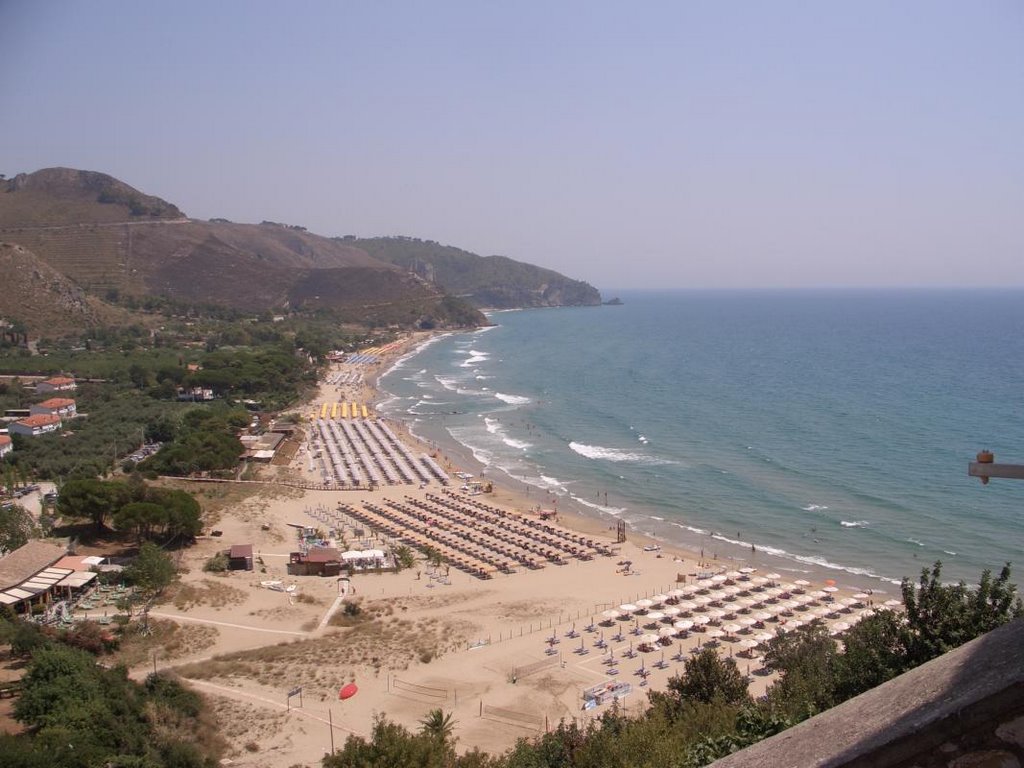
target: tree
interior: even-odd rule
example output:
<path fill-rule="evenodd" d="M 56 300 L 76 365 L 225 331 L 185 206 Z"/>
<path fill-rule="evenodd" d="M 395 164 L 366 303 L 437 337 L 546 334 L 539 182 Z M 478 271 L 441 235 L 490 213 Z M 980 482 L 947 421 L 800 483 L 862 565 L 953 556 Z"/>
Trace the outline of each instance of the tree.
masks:
<path fill-rule="evenodd" d="M 89 478 L 68 480 L 61 488 L 56 510 L 64 517 L 75 519 L 87 519 L 92 520 L 98 531 L 102 529 L 107 517 L 126 503 L 130 494 L 126 484 L 118 482 L 108 482 Z"/>
<path fill-rule="evenodd" d="M 158 546 L 150 542 L 144 542 L 140 548 L 139 553 L 134 562 L 125 569 L 124 574 L 129 583 L 136 585 L 142 591 L 150 596 L 157 596 L 174 580 L 176 573 L 175 567 L 169 555 Z"/>
<path fill-rule="evenodd" d="M 901 616 L 893 611 L 879 610 L 875 614 L 862 619 L 843 635 L 843 653 L 839 656 L 835 687 L 838 701 L 843 701 L 879 685 L 909 669 L 906 646 L 905 627 Z"/>
<path fill-rule="evenodd" d="M 712 649 L 706 648 L 685 661 L 683 676 L 673 676 L 668 683 L 668 690 L 682 702 L 698 702 L 709 703 L 720 701 L 730 704 L 745 702 L 749 699 L 748 685 L 733 659 L 725 659 Z"/>
<path fill-rule="evenodd" d="M 415 559 L 412 551 L 407 545 L 401 545 L 393 551 L 397 566 L 400 569 L 407 569 L 413 567 L 415 564 Z"/>
<path fill-rule="evenodd" d="M 983 572 L 977 589 L 971 591 L 963 581 L 953 585 L 943 584 L 941 580 L 941 561 L 936 561 L 931 570 L 922 569 L 918 587 L 905 578 L 902 584 L 908 631 L 906 642 L 910 667 L 916 666 L 945 653 L 1015 618 L 1024 617 L 1024 606 L 1016 593 L 1016 586 L 1009 582 L 1011 571 L 1009 563 L 1005 565 L 994 581 L 989 570 Z"/>
<path fill-rule="evenodd" d="M 33 536 L 37 534 L 37 528 L 30 514 L 24 507 L 14 504 L 0 506 L 0 555 L 23 546 Z"/>
<path fill-rule="evenodd" d="M 436 708 L 431 710 L 419 721 L 421 726 L 421 733 L 439 741 L 445 744 L 451 740 L 455 725 L 452 713 L 445 713 L 441 708 Z"/>
<path fill-rule="evenodd" d="M 767 643 L 764 658 L 765 668 L 778 672 L 780 676 L 769 692 L 769 699 L 783 710 L 799 719 L 824 710 L 837 703 L 835 688 L 838 662 L 838 647 L 821 621 L 814 621 L 793 631 L 781 633 Z"/>

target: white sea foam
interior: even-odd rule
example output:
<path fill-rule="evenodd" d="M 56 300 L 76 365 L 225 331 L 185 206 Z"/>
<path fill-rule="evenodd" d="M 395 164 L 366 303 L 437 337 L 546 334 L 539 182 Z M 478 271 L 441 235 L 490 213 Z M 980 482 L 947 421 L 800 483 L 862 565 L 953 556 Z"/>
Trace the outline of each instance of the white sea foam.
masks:
<path fill-rule="evenodd" d="M 919 547 L 924 547 L 925 545 L 920 541 L 916 539 L 912 538 L 907 538 L 906 542 L 911 543 L 916 545 Z"/>
<path fill-rule="evenodd" d="M 484 422 L 488 433 L 494 434 L 498 433 L 501 428 L 500 422 L 498 420 L 487 417 L 484 417 Z"/>
<path fill-rule="evenodd" d="M 418 344 L 406 354 L 400 357 L 382 374 L 381 378 L 384 378 L 394 371 L 404 367 L 406 362 L 417 355 L 428 347 L 451 335 L 450 333 L 443 333 L 429 338 Z"/>
<path fill-rule="evenodd" d="M 627 511 L 628 508 L 607 506 L 591 502 L 573 495 L 569 496 L 576 502 L 582 505 L 616 517 Z"/>
<path fill-rule="evenodd" d="M 512 395 L 496 392 L 495 397 L 501 401 L 511 405 L 523 405 L 531 402 L 530 398 L 522 396 Z"/>
<path fill-rule="evenodd" d="M 569 443 L 570 449 L 587 458 L 597 460 L 604 460 L 614 462 L 634 462 L 652 465 L 676 464 L 677 462 L 661 459 L 633 451 L 589 445 L 573 441 Z"/>
<path fill-rule="evenodd" d="M 510 447 L 519 450 L 525 450 L 533 446 L 531 443 L 524 441 L 515 439 L 510 437 L 504 436 L 503 438 L 503 442 Z"/>
<path fill-rule="evenodd" d="M 840 521 L 840 523 L 843 527 L 852 528 L 863 528 L 869 526 L 869 521 L 846 521 Z"/>
<path fill-rule="evenodd" d="M 457 380 L 439 376 L 434 376 L 435 380 L 445 389 L 453 392 L 458 390 Z"/>
<path fill-rule="evenodd" d="M 827 510 L 830 508 L 826 505 L 810 504 L 801 508 L 804 511 L 822 511 Z"/>
<path fill-rule="evenodd" d="M 466 368 L 472 367 L 482 362 L 486 362 L 489 358 L 489 354 L 471 349 L 468 353 L 470 355 L 466 360 L 459 364 L 459 367 Z"/>

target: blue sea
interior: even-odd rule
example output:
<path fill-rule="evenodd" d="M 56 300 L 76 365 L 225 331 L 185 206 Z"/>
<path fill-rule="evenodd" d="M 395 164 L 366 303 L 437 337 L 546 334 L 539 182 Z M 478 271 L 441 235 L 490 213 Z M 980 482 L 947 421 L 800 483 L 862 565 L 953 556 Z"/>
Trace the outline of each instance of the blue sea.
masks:
<path fill-rule="evenodd" d="M 846 585 L 881 588 L 941 559 L 945 579 L 976 582 L 984 567 L 997 571 L 1007 560 L 1024 569 L 1024 481 L 994 480 L 986 486 L 967 476 L 967 464 L 983 447 L 995 452 L 997 461 L 1024 461 L 1024 291 L 914 291 L 700 292 L 618 292 L 625 305 L 491 313 L 492 328 L 436 338 L 397 363 L 379 382 L 389 398 L 380 406 L 385 415 L 406 422 L 415 434 L 444 448 L 458 443 L 482 465 L 468 469 L 528 489 L 538 505 L 573 509 L 697 550 L 746 560 L 758 567 L 829 576 Z"/>

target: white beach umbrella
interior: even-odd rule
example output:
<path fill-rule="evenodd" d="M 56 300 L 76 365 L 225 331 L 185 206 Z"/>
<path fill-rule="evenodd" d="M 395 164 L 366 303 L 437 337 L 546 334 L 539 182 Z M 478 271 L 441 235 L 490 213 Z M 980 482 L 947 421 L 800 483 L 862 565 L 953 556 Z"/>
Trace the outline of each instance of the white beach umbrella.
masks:
<path fill-rule="evenodd" d="M 672 598 L 681 598 L 689 594 L 687 590 L 677 588 L 669 591 L 668 596 Z"/>
<path fill-rule="evenodd" d="M 766 585 L 770 583 L 770 581 L 767 577 L 763 576 L 755 576 L 751 578 L 751 583 L 756 587 L 761 587 Z"/>
<path fill-rule="evenodd" d="M 677 632 L 676 628 L 670 627 L 660 627 L 657 634 L 661 637 L 667 637 L 674 636 Z"/>
<path fill-rule="evenodd" d="M 771 572 L 773 573 L 769 573 L 765 574 L 766 577 L 771 580 L 776 580 L 781 578 L 781 575 L 777 573 Z"/>
<path fill-rule="evenodd" d="M 647 598 L 644 598 L 636 601 L 636 606 L 641 609 L 647 610 L 654 605 L 653 601 Z"/>
<path fill-rule="evenodd" d="M 766 632 L 756 634 L 753 639 L 759 643 L 767 642 L 773 639 L 775 636 L 774 634 Z"/>
<path fill-rule="evenodd" d="M 857 600 L 862 601 L 868 600 L 871 597 L 867 594 L 862 592 L 857 592 L 852 597 Z"/>
<path fill-rule="evenodd" d="M 703 607 L 708 605 L 714 600 L 710 596 L 704 595 L 698 595 L 693 598 L 692 602 L 696 604 L 698 607 Z"/>
<path fill-rule="evenodd" d="M 753 617 L 756 621 L 760 622 L 764 622 L 772 620 L 774 614 L 765 611 L 761 611 L 754 614 Z"/>
<path fill-rule="evenodd" d="M 731 570 L 725 573 L 728 580 L 734 580 L 739 579 L 742 575 L 741 571 L 735 570 Z"/>
<path fill-rule="evenodd" d="M 811 611 L 812 614 L 820 618 L 823 618 L 832 612 L 831 608 L 827 606 L 819 606 Z"/>
<path fill-rule="evenodd" d="M 751 596 L 747 596 L 738 598 L 736 602 L 745 607 L 749 607 L 758 604 L 760 601 L 756 598 Z"/>
<path fill-rule="evenodd" d="M 839 621 L 831 625 L 830 630 L 830 634 L 836 634 L 844 632 L 850 629 L 850 624 L 844 621 Z"/>
<path fill-rule="evenodd" d="M 732 614 L 736 613 L 741 609 L 741 605 L 735 602 L 730 602 L 723 605 L 722 608 L 728 613 Z"/>
<path fill-rule="evenodd" d="M 785 593 L 785 590 L 780 586 L 774 586 L 765 590 L 766 594 L 772 597 L 777 597 Z"/>
<path fill-rule="evenodd" d="M 739 574 L 748 575 L 753 573 L 757 570 L 755 568 L 747 566 L 739 568 Z"/>
<path fill-rule="evenodd" d="M 738 619 L 739 624 L 745 627 L 751 627 L 757 623 L 757 619 L 751 616 L 746 616 Z"/>
<path fill-rule="evenodd" d="M 794 630 L 804 626 L 805 622 L 798 620 L 794 620 L 787 623 L 785 627 L 786 630 Z"/>
<path fill-rule="evenodd" d="M 681 611 L 688 612 L 695 610 L 698 608 L 697 602 L 690 600 L 682 601 L 677 606 Z"/>
<path fill-rule="evenodd" d="M 810 585 L 809 581 L 803 579 L 799 579 L 794 581 L 794 585 L 800 587 L 805 587 Z"/>
<path fill-rule="evenodd" d="M 638 606 L 630 603 L 626 603 L 619 606 L 619 610 L 627 614 L 635 613 L 638 609 Z"/>
<path fill-rule="evenodd" d="M 759 644 L 756 640 L 752 639 L 747 639 L 740 642 L 741 647 L 746 650 L 751 650 L 757 647 Z"/>
<path fill-rule="evenodd" d="M 829 585 L 829 586 L 824 587 L 822 591 L 824 591 L 828 593 L 833 593 L 838 592 L 838 588 L 834 586 Z"/>
<path fill-rule="evenodd" d="M 726 613 L 724 610 L 718 609 L 712 609 L 707 612 L 707 616 L 714 621 L 718 621 L 725 617 Z"/>
<path fill-rule="evenodd" d="M 787 600 L 780 603 L 780 606 L 787 610 L 792 611 L 799 607 L 799 603 L 794 600 Z"/>
<path fill-rule="evenodd" d="M 809 594 L 812 598 L 817 599 L 823 599 L 827 597 L 828 593 L 822 590 L 817 590 L 810 593 Z"/>
<path fill-rule="evenodd" d="M 700 589 L 707 589 L 713 586 L 714 582 L 710 579 L 700 579 L 696 582 L 696 586 Z"/>
<path fill-rule="evenodd" d="M 731 635 L 738 633 L 741 629 L 740 625 L 733 623 L 723 625 L 722 630 Z"/>
<path fill-rule="evenodd" d="M 707 625 L 712 620 L 706 615 L 696 615 L 693 620 L 695 625 Z"/>
<path fill-rule="evenodd" d="M 845 597 L 839 601 L 842 605 L 848 607 L 852 607 L 859 604 L 858 600 L 852 597 Z"/>
<path fill-rule="evenodd" d="M 687 631 L 691 629 L 694 625 L 694 621 L 685 619 L 674 622 L 673 626 L 676 630 L 683 631 Z"/>
<path fill-rule="evenodd" d="M 727 579 L 727 576 L 724 574 L 717 574 L 713 576 L 710 579 L 713 583 L 718 584 L 724 583 Z"/>
<path fill-rule="evenodd" d="M 673 617 L 677 616 L 682 612 L 678 606 L 668 606 L 662 611 L 666 617 Z"/>
<path fill-rule="evenodd" d="M 648 623 L 653 623 L 659 621 L 665 617 L 664 613 L 660 611 L 651 611 L 646 615 L 646 619 Z"/>
<path fill-rule="evenodd" d="M 734 585 L 730 585 L 723 588 L 722 592 L 726 595 L 731 596 L 735 596 L 739 594 L 743 591 L 740 587 Z"/>
<path fill-rule="evenodd" d="M 794 601 L 800 605 L 805 606 L 815 602 L 815 598 L 807 594 L 801 594 L 794 597 Z"/>
<path fill-rule="evenodd" d="M 664 594 L 656 594 L 650 598 L 653 602 L 654 605 L 659 605 L 664 603 L 668 599 L 668 595 Z"/>
<path fill-rule="evenodd" d="M 713 628 L 706 631 L 706 637 L 713 639 L 716 639 L 724 636 L 724 632 L 721 629 Z"/>
<path fill-rule="evenodd" d="M 658 635 L 651 633 L 641 635 L 638 642 L 648 644 L 656 643 L 659 640 Z"/>
<path fill-rule="evenodd" d="M 613 620 L 617 618 L 621 615 L 620 611 L 613 609 L 609 609 L 602 612 L 602 617 L 607 620 Z"/>

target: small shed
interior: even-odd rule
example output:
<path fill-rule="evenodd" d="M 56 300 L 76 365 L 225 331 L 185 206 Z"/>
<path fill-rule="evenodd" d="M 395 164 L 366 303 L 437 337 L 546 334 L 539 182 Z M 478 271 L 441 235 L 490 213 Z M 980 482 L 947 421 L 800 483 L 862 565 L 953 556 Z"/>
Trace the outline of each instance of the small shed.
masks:
<path fill-rule="evenodd" d="M 253 545 L 249 544 L 237 544 L 231 546 L 228 552 L 228 566 L 230 570 L 244 570 L 251 571 L 254 569 L 253 560 Z"/>

